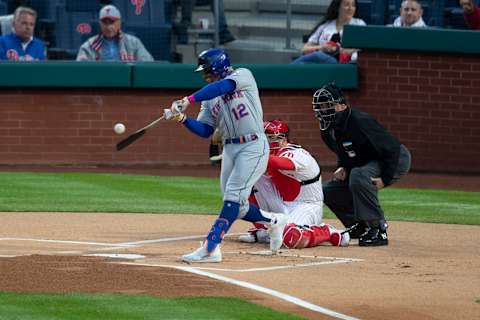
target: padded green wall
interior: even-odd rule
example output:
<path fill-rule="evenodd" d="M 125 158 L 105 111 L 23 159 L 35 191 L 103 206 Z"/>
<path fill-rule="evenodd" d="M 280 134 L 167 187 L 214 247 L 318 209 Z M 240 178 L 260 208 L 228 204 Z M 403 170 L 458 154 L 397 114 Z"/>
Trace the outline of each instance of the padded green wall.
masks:
<path fill-rule="evenodd" d="M 317 88 L 322 85 L 329 82 L 334 82 L 338 85 L 344 88 L 356 88 L 358 84 L 357 66 L 353 64 L 343 65 L 300 65 L 258 64 L 256 65 L 236 65 L 235 67 L 245 67 L 251 70 L 255 77 L 259 88 L 266 89 L 306 89 Z M 132 86 L 135 88 L 199 88 L 206 85 L 200 74 L 193 72 L 195 65 L 157 64 L 150 64 L 144 63 L 134 65 L 133 79 Z"/>
<path fill-rule="evenodd" d="M 480 32 L 468 30 L 458 30 L 434 28 L 416 28 L 373 26 L 353 26 L 345 26 L 342 42 L 344 47 L 368 49 L 387 49 L 430 52 L 445 53 L 453 53 L 476 54 L 480 53 Z"/>
<path fill-rule="evenodd" d="M 0 87 L 131 87 L 131 65 L 119 63 L 79 62 L 68 61 L 56 62 L 50 61 L 48 62 L 4 62 L 0 63 Z"/>
<path fill-rule="evenodd" d="M 177 89 L 200 88 L 206 84 L 200 74 L 194 72 L 195 65 L 162 63 L 142 63 L 88 62 L 81 62 L 67 61 L 59 62 L 49 61 L 51 62 L 0 63 L 0 87 L 87 87 L 154 88 Z M 333 82 L 344 88 L 356 88 L 358 84 L 357 66 L 353 64 L 339 65 L 240 65 L 235 67 L 247 67 L 252 71 L 260 89 L 307 89 L 316 88 L 328 82 Z"/>

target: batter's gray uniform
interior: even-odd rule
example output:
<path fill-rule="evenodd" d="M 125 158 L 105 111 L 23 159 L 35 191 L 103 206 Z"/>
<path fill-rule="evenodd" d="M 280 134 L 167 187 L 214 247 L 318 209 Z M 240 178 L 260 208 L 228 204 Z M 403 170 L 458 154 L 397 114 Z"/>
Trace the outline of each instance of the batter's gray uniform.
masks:
<path fill-rule="evenodd" d="M 224 147 L 222 155 L 221 186 L 224 201 L 232 201 L 240 204 L 239 218 L 243 218 L 248 210 L 248 198 L 254 184 L 266 170 L 269 156 L 269 145 L 263 127 L 263 112 L 256 82 L 251 72 L 244 68 L 239 68 L 224 78 L 231 79 L 237 84 L 234 92 L 202 102 L 201 109 L 197 120 L 220 130 L 223 134 Z"/>

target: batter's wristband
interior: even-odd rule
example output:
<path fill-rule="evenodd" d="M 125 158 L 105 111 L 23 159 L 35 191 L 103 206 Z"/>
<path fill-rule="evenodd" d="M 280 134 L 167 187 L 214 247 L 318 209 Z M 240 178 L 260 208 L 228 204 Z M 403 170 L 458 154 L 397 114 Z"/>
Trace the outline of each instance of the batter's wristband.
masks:
<path fill-rule="evenodd" d="M 195 102 L 195 98 L 193 94 L 187 97 L 190 104 L 194 104 Z"/>

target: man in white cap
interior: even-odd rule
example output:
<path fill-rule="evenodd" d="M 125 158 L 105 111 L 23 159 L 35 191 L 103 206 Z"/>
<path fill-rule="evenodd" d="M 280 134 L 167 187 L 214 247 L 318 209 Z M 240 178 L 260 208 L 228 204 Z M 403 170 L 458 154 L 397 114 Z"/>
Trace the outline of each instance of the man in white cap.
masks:
<path fill-rule="evenodd" d="M 82 44 L 79 50 L 76 60 L 79 61 L 121 61 L 125 62 L 138 61 L 153 61 L 153 57 L 146 49 L 140 39 L 134 36 L 121 32 L 121 15 L 119 10 L 113 5 L 107 5 L 102 8 L 99 14 L 100 30 L 100 34 L 92 37 Z"/>

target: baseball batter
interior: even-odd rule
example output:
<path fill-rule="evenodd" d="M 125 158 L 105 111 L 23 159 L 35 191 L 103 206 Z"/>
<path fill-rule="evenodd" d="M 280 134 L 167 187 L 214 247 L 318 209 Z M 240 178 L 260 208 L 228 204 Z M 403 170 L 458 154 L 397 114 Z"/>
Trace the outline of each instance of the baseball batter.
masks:
<path fill-rule="evenodd" d="M 327 241 L 337 246 L 347 246 L 349 241 L 348 233 L 343 234 L 332 226 L 322 224 L 323 208 L 323 197 L 321 175 L 321 170 L 317 162 L 310 153 L 300 146 L 289 142 L 289 127 L 284 121 L 277 119 L 264 123 L 264 129 L 269 141 L 270 151 L 267 173 L 260 178 L 254 185 L 254 197 L 260 209 L 272 212 L 282 213 L 288 216 L 287 224 L 283 232 L 283 244 L 289 248 L 302 248 L 316 246 Z M 241 236 L 240 240 L 246 242 L 270 242 L 269 236 L 263 226 L 259 226 L 245 236 Z"/>
<path fill-rule="evenodd" d="M 202 246 L 190 254 L 182 256 L 182 260 L 189 262 L 220 262 L 222 258 L 219 244 L 235 220 L 239 218 L 247 221 L 269 223 L 272 237 L 279 238 L 286 222 L 282 216 L 271 215 L 267 213 L 262 214 L 256 205 L 249 205 L 248 200 L 253 185 L 266 170 L 269 152 L 269 145 L 263 130 L 263 112 L 256 82 L 252 74 L 248 69 L 242 68 L 234 70 L 230 64 L 229 57 L 223 49 L 212 48 L 202 52 L 198 58 L 198 66 L 195 71 L 203 73 L 203 77 L 209 84 L 191 95 L 180 100 L 174 101 L 171 108 L 164 110 L 165 117 L 182 123 L 192 132 L 204 138 L 209 138 L 217 127 L 222 133 L 224 145 L 222 156 L 221 181 L 221 187 L 224 203 L 219 218 L 215 221 Z M 196 102 L 201 102 L 201 109 L 196 120 L 188 117 L 183 113 L 187 107 Z"/>

